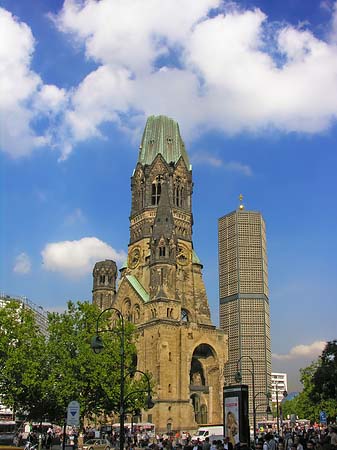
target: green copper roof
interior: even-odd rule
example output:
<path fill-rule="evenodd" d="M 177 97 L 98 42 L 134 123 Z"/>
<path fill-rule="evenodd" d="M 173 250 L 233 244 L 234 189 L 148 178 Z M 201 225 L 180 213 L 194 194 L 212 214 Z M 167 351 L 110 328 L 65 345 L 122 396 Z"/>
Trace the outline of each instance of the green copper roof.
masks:
<path fill-rule="evenodd" d="M 149 300 L 149 295 L 144 288 L 140 283 L 135 276 L 131 275 L 126 275 L 126 277 L 132 286 L 144 301 L 144 302 L 148 302 Z"/>
<path fill-rule="evenodd" d="M 138 162 L 150 165 L 158 154 L 161 154 L 167 163 L 173 162 L 176 163 L 179 159 L 182 156 L 188 169 L 190 169 L 189 159 L 186 151 L 185 146 L 180 134 L 178 123 L 172 119 L 165 116 L 150 116 L 147 120 L 142 139 L 139 155 Z"/>
<path fill-rule="evenodd" d="M 194 249 L 192 251 L 192 263 L 198 264 L 202 266 L 202 264 Z"/>

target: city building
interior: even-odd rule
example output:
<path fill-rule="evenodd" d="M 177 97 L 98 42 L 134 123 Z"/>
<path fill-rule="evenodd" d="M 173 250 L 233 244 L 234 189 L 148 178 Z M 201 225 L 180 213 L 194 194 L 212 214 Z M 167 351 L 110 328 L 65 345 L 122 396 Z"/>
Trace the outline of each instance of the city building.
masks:
<path fill-rule="evenodd" d="M 275 403 L 278 401 L 282 401 L 282 400 L 284 396 L 284 392 L 288 392 L 287 379 L 287 373 L 276 373 L 272 372 L 271 377 L 271 388 L 272 402 Z"/>
<path fill-rule="evenodd" d="M 192 239 L 192 194 L 193 188 L 192 171 L 188 156 L 176 122 L 164 116 L 152 116 L 147 121 L 139 150 L 138 160 L 131 178 L 131 193 L 130 236 L 127 261 L 120 271 L 120 280 L 116 289 L 117 268 L 113 261 L 99 261 L 93 269 L 93 302 L 102 309 L 111 306 L 118 308 L 126 319 L 136 324 L 139 335 L 137 346 L 138 370 L 151 372 L 156 383 L 154 408 L 143 414 L 142 420 L 155 423 L 157 432 L 169 432 L 175 430 L 194 430 L 202 423 L 217 424 L 222 422 L 222 401 L 223 367 L 227 360 L 227 334 L 212 324 L 206 292 L 202 276 L 202 264 L 195 251 Z"/>
<path fill-rule="evenodd" d="M 225 384 L 232 384 L 237 383 L 236 373 L 240 372 L 243 383 L 249 385 L 249 399 L 250 421 L 252 426 L 254 415 L 254 404 L 257 418 L 264 417 L 268 402 L 267 397 L 271 384 L 271 359 L 270 318 L 265 222 L 259 212 L 245 210 L 242 202 L 238 209 L 220 218 L 218 222 L 219 282 L 220 310 L 220 327 L 228 336 L 228 361 L 224 368 Z"/>
<path fill-rule="evenodd" d="M 14 296 L 10 295 L 0 292 L 0 308 L 4 306 L 6 302 L 13 300 L 17 301 L 20 307 L 29 309 L 33 312 L 37 326 L 38 326 L 42 334 L 47 335 L 48 333 L 47 328 L 48 330 L 48 312 L 43 309 L 42 307 L 35 304 L 25 296 Z"/>

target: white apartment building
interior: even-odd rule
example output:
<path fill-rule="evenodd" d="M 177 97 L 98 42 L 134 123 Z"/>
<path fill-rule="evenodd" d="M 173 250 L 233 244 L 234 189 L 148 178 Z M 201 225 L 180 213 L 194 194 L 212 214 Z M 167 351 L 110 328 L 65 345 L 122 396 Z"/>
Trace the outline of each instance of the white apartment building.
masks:
<path fill-rule="evenodd" d="M 8 295 L 0 291 L 0 308 L 4 306 L 6 302 L 11 301 L 9 300 L 14 300 L 19 302 L 22 308 L 27 308 L 31 310 L 34 314 L 37 326 L 38 326 L 42 334 L 47 335 L 48 333 L 47 329 L 48 327 L 48 313 L 42 307 L 35 304 L 26 297 L 24 296 L 14 296 Z"/>
<path fill-rule="evenodd" d="M 283 396 L 284 391 L 288 391 L 287 382 L 287 373 L 278 373 L 272 372 L 271 377 L 271 388 L 272 402 L 275 403 L 280 402 L 283 400 L 284 394 Z"/>

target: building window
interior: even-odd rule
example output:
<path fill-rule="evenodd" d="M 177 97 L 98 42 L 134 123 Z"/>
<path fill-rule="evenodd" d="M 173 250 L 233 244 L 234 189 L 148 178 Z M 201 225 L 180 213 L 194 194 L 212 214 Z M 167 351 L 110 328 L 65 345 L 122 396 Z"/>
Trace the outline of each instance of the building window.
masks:
<path fill-rule="evenodd" d="M 184 192 L 180 177 L 177 177 L 174 186 L 174 205 L 178 207 L 182 207 L 183 205 L 183 196 Z"/>
<path fill-rule="evenodd" d="M 163 176 L 159 175 L 155 178 L 155 180 L 152 184 L 152 189 L 151 204 L 155 206 L 159 204 L 160 197 L 161 193 L 161 181 L 162 177 Z"/>
<path fill-rule="evenodd" d="M 163 246 L 164 247 L 159 247 L 159 256 L 161 257 L 165 257 L 165 247 Z"/>
<path fill-rule="evenodd" d="M 188 312 L 187 310 L 183 309 L 181 311 L 181 321 L 186 322 L 188 322 L 189 321 Z"/>
<path fill-rule="evenodd" d="M 104 284 L 105 282 L 105 275 L 100 275 L 100 276 L 99 280 L 100 284 Z"/>

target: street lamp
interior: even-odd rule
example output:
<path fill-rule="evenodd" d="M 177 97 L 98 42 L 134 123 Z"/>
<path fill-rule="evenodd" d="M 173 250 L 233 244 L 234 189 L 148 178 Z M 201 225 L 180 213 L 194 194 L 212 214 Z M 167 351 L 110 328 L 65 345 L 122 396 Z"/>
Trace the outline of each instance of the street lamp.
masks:
<path fill-rule="evenodd" d="M 107 332 L 114 332 L 119 336 L 120 340 L 120 399 L 119 406 L 120 428 L 120 450 L 124 450 L 125 436 L 124 419 L 127 412 L 126 408 L 128 399 L 133 395 L 140 393 L 147 393 L 147 400 L 146 405 L 148 409 L 152 408 L 155 404 L 152 400 L 151 391 L 150 380 L 147 374 L 141 370 L 135 369 L 129 370 L 125 375 L 125 321 L 123 315 L 120 310 L 114 307 L 110 307 L 103 310 L 99 315 L 96 322 L 96 333 L 91 342 L 91 347 L 95 354 L 99 354 L 104 348 L 104 343 L 100 333 Z M 133 375 L 136 373 L 140 373 L 145 377 L 147 384 L 147 390 L 141 389 L 129 393 L 125 396 L 125 382 L 128 375 Z M 108 311 L 114 311 L 117 315 L 120 321 L 121 327 L 117 330 L 108 328 L 106 329 L 99 329 L 99 321 L 102 315 Z"/>
<path fill-rule="evenodd" d="M 259 392 L 255 394 L 255 400 L 259 395 L 263 395 L 266 397 L 267 401 L 267 405 L 266 410 L 267 418 L 268 420 L 268 414 L 271 414 L 272 412 L 269 403 L 271 397 L 271 393 L 269 391 L 267 392 Z M 262 404 L 255 405 L 254 415 L 256 418 L 256 413 L 259 408 L 266 405 L 266 403 L 260 403 Z"/>
<path fill-rule="evenodd" d="M 280 411 L 279 406 L 278 389 L 278 383 L 276 382 L 275 381 L 276 399 L 276 407 L 277 425 L 277 431 L 278 435 L 280 434 L 280 430 L 279 417 L 280 416 L 279 411 Z M 288 395 L 286 390 L 284 390 L 283 393 L 283 398 L 284 398 Z"/>
<path fill-rule="evenodd" d="M 241 361 L 243 358 L 247 358 L 251 361 L 252 369 L 248 368 L 244 368 L 244 370 L 246 370 L 250 372 L 252 378 L 252 382 L 253 410 L 253 415 L 254 437 L 254 446 L 256 443 L 256 418 L 255 397 L 255 375 L 254 362 L 251 356 L 247 355 L 242 355 L 237 361 L 237 373 L 236 371 L 235 378 L 236 382 L 241 383 L 242 381 L 242 377 L 241 373 L 239 369 L 239 365 Z"/>

